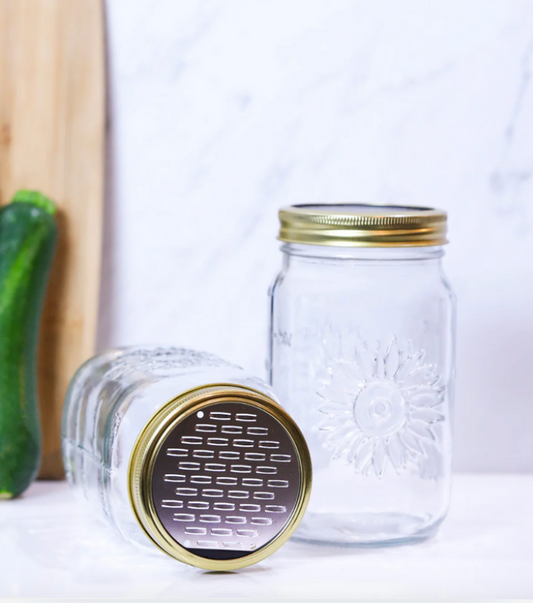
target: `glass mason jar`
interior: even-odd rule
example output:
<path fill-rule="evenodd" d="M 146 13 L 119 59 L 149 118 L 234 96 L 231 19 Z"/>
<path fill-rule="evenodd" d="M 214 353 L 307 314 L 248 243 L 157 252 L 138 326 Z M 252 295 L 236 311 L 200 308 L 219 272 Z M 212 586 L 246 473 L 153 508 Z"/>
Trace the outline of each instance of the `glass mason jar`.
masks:
<path fill-rule="evenodd" d="M 112 350 L 90 359 L 78 371 L 71 382 L 64 406 L 62 432 L 63 456 L 68 482 L 97 515 L 119 531 L 129 542 L 153 550 L 155 545 L 176 559 L 205 569 L 218 570 L 238 569 L 261 560 L 281 546 L 293 532 L 304 512 L 310 494 L 311 472 L 309 453 L 299 429 L 277 402 L 267 384 L 213 355 L 176 348 L 131 348 Z"/>
<path fill-rule="evenodd" d="M 360 205 L 300 205 L 280 210 L 283 267 L 270 289 L 271 309 L 270 382 L 283 404 L 299 424 L 309 445 L 314 471 L 314 486 L 308 510 L 295 536 L 310 541 L 346 544 L 394 543 L 424 539 L 434 534 L 449 508 L 452 437 L 451 428 L 454 375 L 455 298 L 441 267 L 446 231 L 446 212 L 428 208 Z"/>

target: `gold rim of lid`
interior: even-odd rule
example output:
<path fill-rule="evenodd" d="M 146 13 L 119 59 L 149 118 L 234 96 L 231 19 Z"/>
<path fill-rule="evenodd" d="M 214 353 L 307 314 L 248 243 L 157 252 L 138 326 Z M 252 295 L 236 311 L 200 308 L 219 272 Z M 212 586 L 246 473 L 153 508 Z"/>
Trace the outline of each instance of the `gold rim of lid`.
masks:
<path fill-rule="evenodd" d="M 239 569 L 256 563 L 264 559 L 281 547 L 291 536 L 302 519 L 309 501 L 312 481 L 312 469 L 310 455 L 305 439 L 294 421 L 282 407 L 266 395 L 247 387 L 230 384 L 214 384 L 189 390 L 171 401 L 160 409 L 149 421 L 137 439 L 130 459 L 128 475 L 128 486 L 130 502 L 135 516 L 140 526 L 147 536 L 161 549 L 170 556 L 182 562 L 207 570 L 222 571 Z M 169 433 L 184 419 L 194 413 L 220 402 L 243 402 L 251 404 L 268 413 L 283 426 L 291 438 L 297 454 L 300 471 L 299 491 L 294 509 L 286 524 L 271 541 L 255 551 L 243 557 L 227 559 L 214 559 L 197 555 L 174 540 L 164 526 L 157 514 L 152 492 L 152 480 L 154 467 L 157 456 Z"/>
<path fill-rule="evenodd" d="M 284 207 L 279 210 L 280 227 L 279 240 L 289 243 L 346 247 L 393 247 L 416 246 L 436 246 L 446 244 L 447 216 L 446 212 L 435 208 L 407 206 L 357 204 L 306 204 Z"/>

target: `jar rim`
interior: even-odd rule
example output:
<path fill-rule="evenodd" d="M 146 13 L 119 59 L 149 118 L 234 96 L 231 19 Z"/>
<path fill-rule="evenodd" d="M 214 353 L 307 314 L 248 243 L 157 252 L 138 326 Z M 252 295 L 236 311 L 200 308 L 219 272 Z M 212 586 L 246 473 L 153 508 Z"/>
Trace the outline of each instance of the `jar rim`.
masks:
<path fill-rule="evenodd" d="M 398 247 L 437 246 L 446 244 L 447 214 L 444 210 L 429 207 L 362 204 L 301 204 L 281 208 L 279 212 L 280 228 L 278 239 L 287 243 L 297 243 L 343 247 Z"/>

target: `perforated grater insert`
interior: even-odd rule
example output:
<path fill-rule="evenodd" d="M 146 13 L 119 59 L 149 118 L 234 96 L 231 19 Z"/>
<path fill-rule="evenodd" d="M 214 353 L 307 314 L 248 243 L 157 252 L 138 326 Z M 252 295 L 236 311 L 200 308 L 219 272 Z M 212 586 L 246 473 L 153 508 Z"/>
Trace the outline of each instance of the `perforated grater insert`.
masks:
<path fill-rule="evenodd" d="M 260 549 L 284 529 L 297 503 L 300 490 L 300 465 L 293 440 L 283 425 L 268 412 L 251 404 L 236 402 L 223 402 L 212 404 L 186 417 L 176 425 L 163 443 L 155 460 L 152 478 L 152 493 L 155 510 L 164 528 L 174 540 L 194 554 L 209 559 L 238 559 Z"/>

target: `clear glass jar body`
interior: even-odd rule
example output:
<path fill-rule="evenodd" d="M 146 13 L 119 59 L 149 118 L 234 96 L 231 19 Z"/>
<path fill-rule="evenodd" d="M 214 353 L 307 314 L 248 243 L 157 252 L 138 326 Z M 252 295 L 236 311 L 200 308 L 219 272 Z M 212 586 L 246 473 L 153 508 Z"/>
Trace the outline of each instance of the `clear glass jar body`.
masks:
<path fill-rule="evenodd" d="M 129 542 L 154 553 L 157 549 L 142 530 L 132 508 L 128 486 L 129 466 L 135 444 L 141 432 L 155 413 L 177 396 L 189 390 L 210 384 L 232 384 L 254 389 L 275 399 L 269 386 L 261 380 L 246 373 L 240 368 L 209 354 L 185 349 L 148 347 L 144 346 L 115 349 L 94 357 L 81 366 L 72 381 L 65 401 L 62 429 L 62 447 L 67 480 L 79 498 L 89 505 L 94 515 L 118 530 Z"/>
<path fill-rule="evenodd" d="M 308 510 L 295 535 L 305 540 L 344 544 L 381 544 L 423 539 L 433 534 L 445 517 L 449 506 L 451 469 L 451 427 L 454 373 L 455 298 L 441 268 L 442 247 L 350 248 L 300 244 L 284 244 L 283 268 L 270 289 L 271 307 L 270 382 L 286 408 L 300 426 L 310 448 L 315 482 Z"/>

